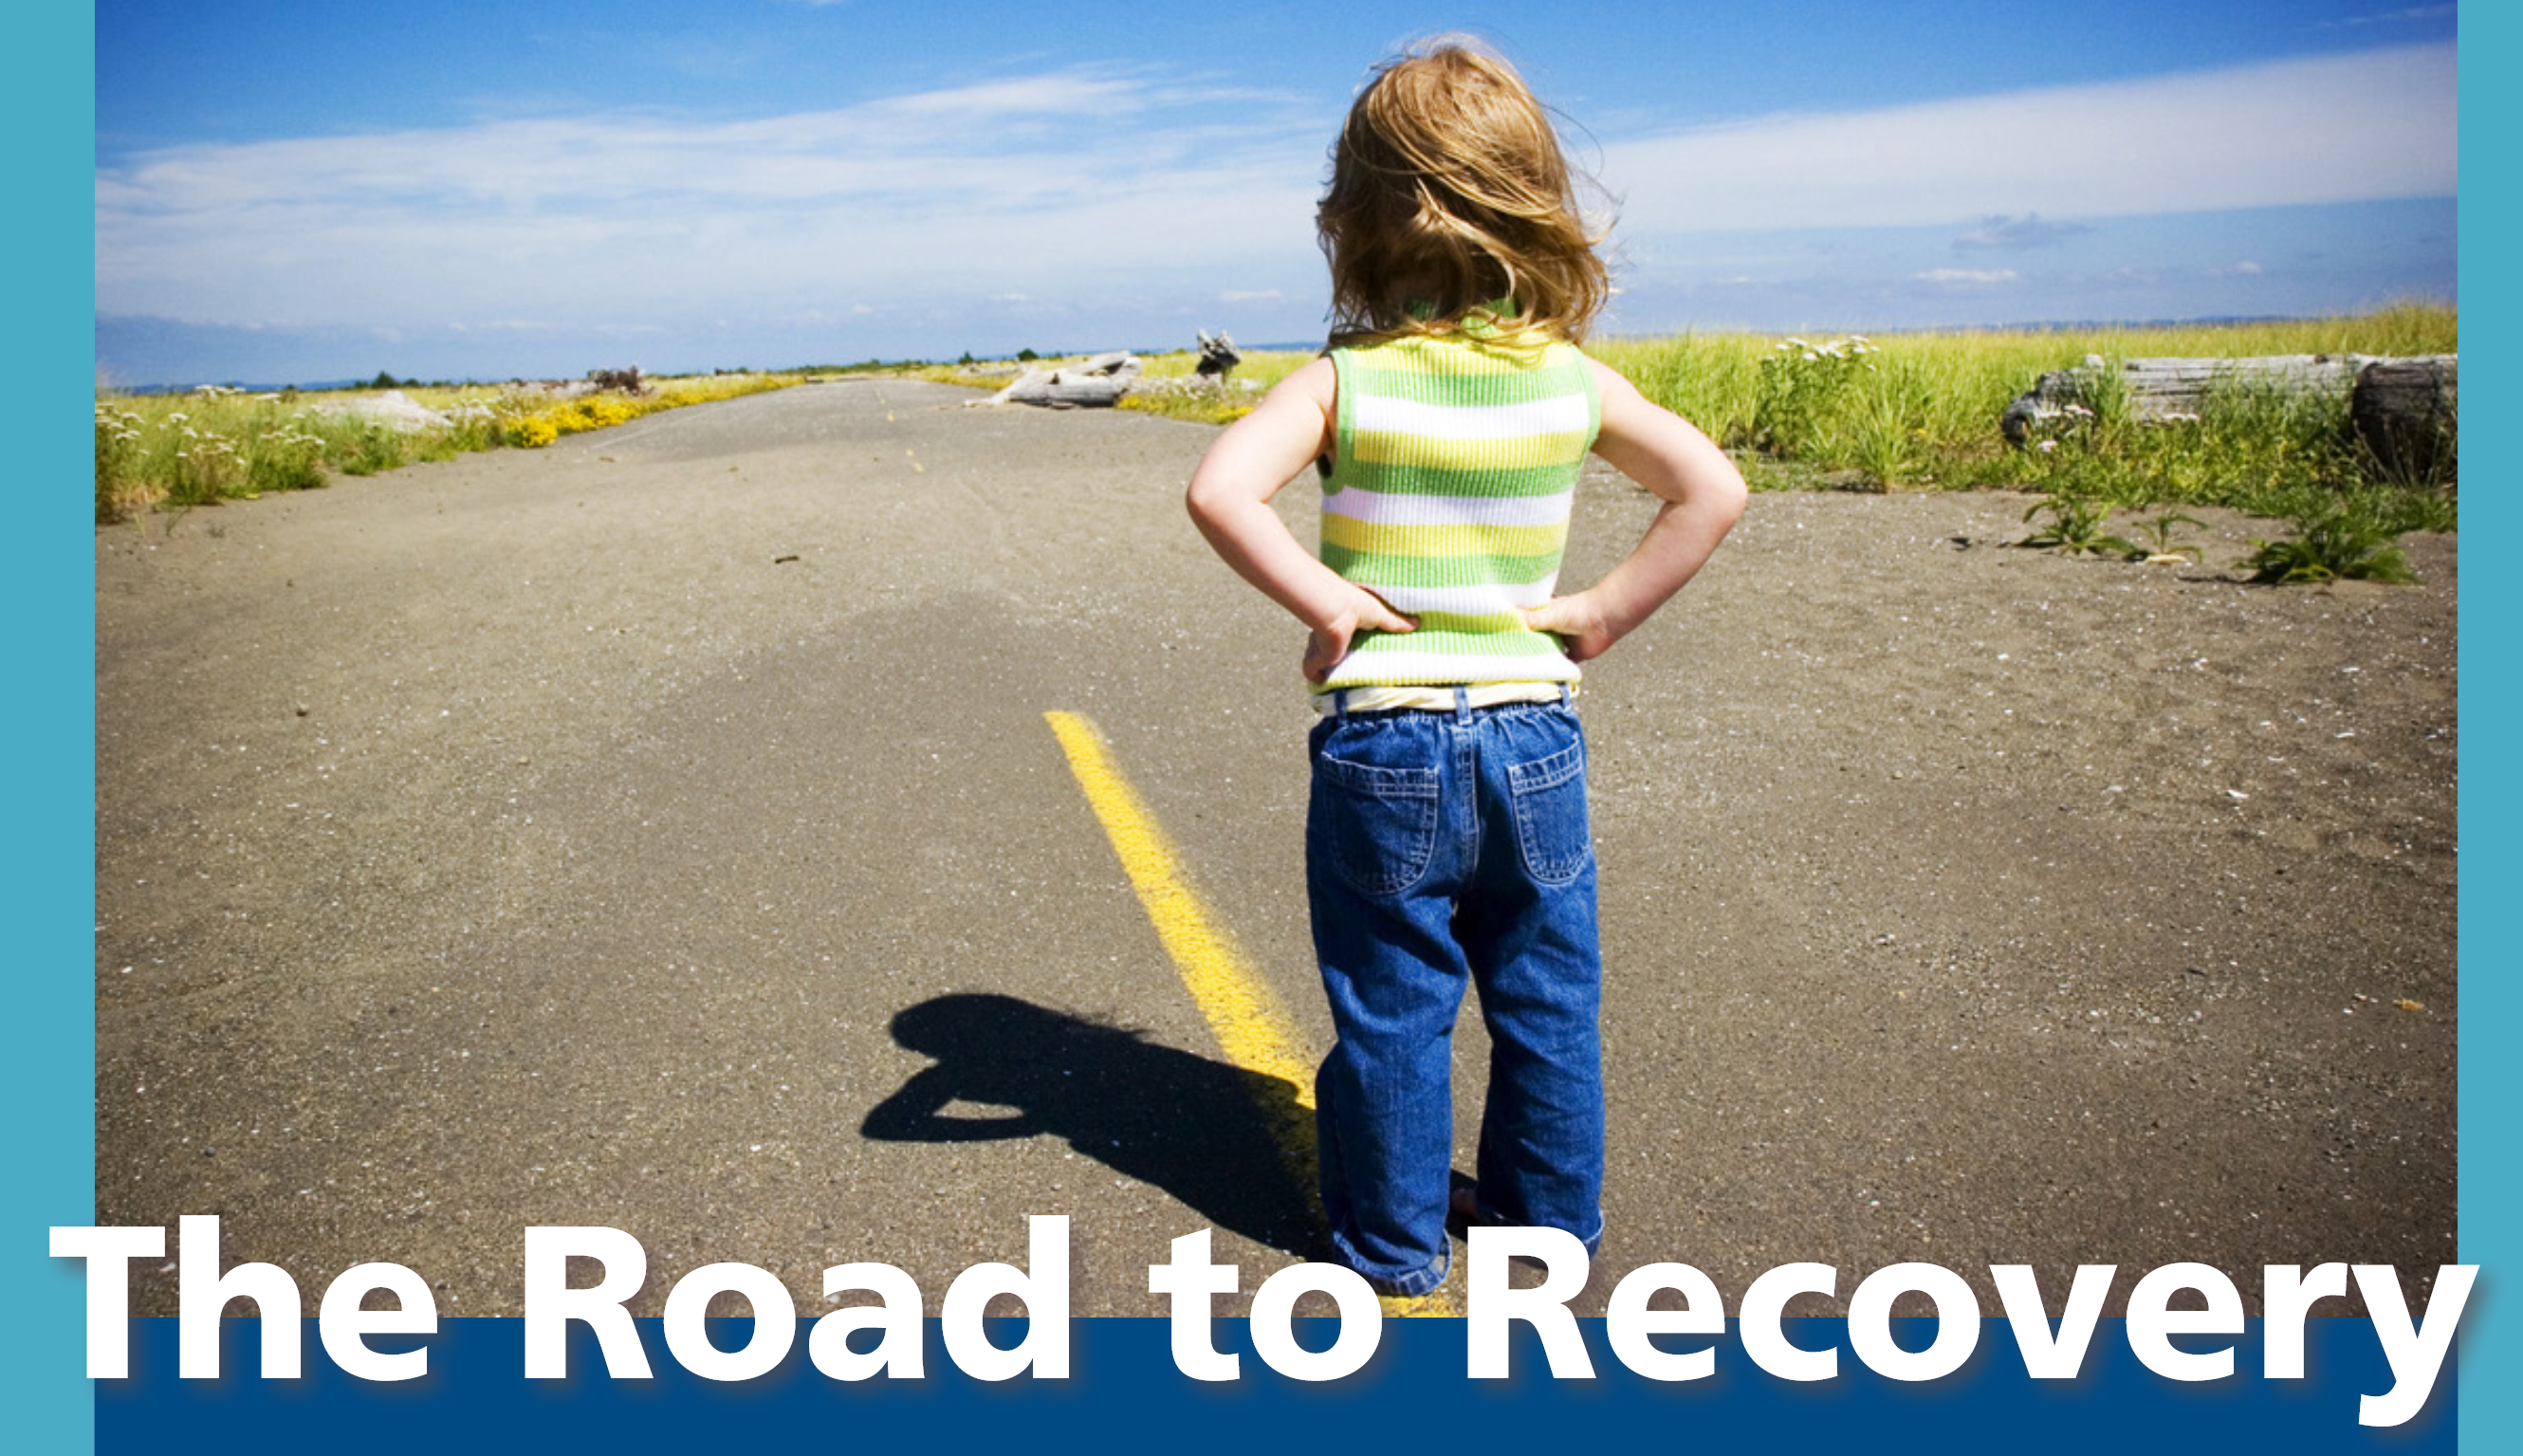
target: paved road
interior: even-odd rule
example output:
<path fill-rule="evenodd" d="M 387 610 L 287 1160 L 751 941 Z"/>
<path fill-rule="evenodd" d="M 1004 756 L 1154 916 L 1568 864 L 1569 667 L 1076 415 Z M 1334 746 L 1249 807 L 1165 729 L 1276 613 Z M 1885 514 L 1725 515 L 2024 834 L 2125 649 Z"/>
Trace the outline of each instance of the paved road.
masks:
<path fill-rule="evenodd" d="M 500 452 L 98 533 L 98 1198 L 100 1223 L 223 1214 L 228 1256 L 280 1262 L 309 1291 L 352 1262 L 404 1262 L 439 1284 L 446 1313 L 514 1313 L 527 1224 L 613 1224 L 648 1247 L 647 1313 L 685 1268 L 736 1259 L 777 1270 L 812 1310 L 825 1265 L 873 1258 L 908 1269 L 931 1301 L 972 1262 L 1023 1259 L 1027 1212 L 1070 1213 L 1077 1312 L 1158 1313 L 1144 1275 L 1174 1237 L 1211 1226 L 1251 1288 L 1309 1248 L 1309 1211 L 1271 1151 L 1266 1104 L 1294 1094 L 1229 1067 L 1134 898 L 1042 717 L 1055 708 L 1090 717 L 1311 1048 L 1328 1044 L 1307 947 L 1300 862 L 1305 707 L 1290 625 L 1214 560 L 1180 514 L 1178 491 L 1212 432 L 1135 415 L 964 409 L 964 391 L 855 380 L 679 411 L 535 452 Z M 1964 677 L 1984 717 L 1943 741 L 1930 703 L 1849 701 L 1818 656 L 1937 609 L 1905 558 L 1842 582 L 1794 581 L 1818 540 L 1990 540 L 2022 508 L 2001 498 L 1766 497 L 1690 601 L 1606 660 L 1590 706 L 1605 885 L 1614 1151 L 1603 1271 L 1673 1258 L 1705 1267 L 1731 1294 L 1774 1263 L 1821 1258 L 1855 1278 L 1898 1259 L 2032 1262 L 2061 1283 L 2077 1260 L 2158 1263 L 2452 1256 L 2452 747 L 2388 788 L 2399 816 L 2442 815 L 2384 921 L 2358 883 L 2229 917 L 2212 868 L 2364 873 L 2325 839 L 2285 851 L 2162 814 L 2086 827 L 1974 755 L 2081 754 L 2143 791 L 2158 756 L 2124 721 L 2060 750 L 1993 736 L 2021 701 L 1981 651 Z M 1635 491 L 1589 479 L 1571 575 L 1599 571 L 1645 519 Z M 2395 641 L 2440 633 L 2442 721 L 2451 730 L 2451 546 L 2438 604 L 2389 598 Z M 2385 985 L 2427 1001 L 2378 1041 L 2338 1040 L 2340 1006 Z M 1996 648 L 2043 641 L 2038 620 L 1943 624 Z M 1871 758 L 1869 715 L 1899 718 L 1900 764 Z M 1458 1091 L 1469 1126 L 1482 1045 L 1467 1017 Z M 174 1275 L 145 1272 L 135 1311 L 172 1313 Z M 2181 633 L 2222 630 L 2149 582 Z M 2338 666 L 2277 663 L 2289 692 Z M 2000 569 L 1944 547 L 1937 570 Z"/>

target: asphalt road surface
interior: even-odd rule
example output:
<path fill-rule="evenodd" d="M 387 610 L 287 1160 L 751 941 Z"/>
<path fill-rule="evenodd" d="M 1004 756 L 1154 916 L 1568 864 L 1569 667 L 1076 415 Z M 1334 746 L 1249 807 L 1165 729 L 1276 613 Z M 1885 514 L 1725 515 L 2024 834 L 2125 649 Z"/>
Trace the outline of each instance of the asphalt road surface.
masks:
<path fill-rule="evenodd" d="M 1086 716 L 1315 1056 L 1329 1043 L 1305 927 L 1302 634 L 1214 559 L 1180 511 L 1179 491 L 1214 431 L 1131 414 L 964 408 L 969 391 L 861 379 L 670 412 L 606 432 L 98 531 L 98 1222 L 222 1215 L 224 1260 L 280 1263 L 312 1300 L 342 1267 L 381 1259 L 421 1271 L 450 1314 L 516 1313 L 526 1226 L 611 1224 L 647 1247 L 646 1314 L 688 1268 L 732 1259 L 775 1270 L 812 1312 L 826 1265 L 876 1259 L 911 1272 L 932 1310 L 965 1266 L 1024 1259 L 1027 1213 L 1070 1214 L 1076 1313 L 1162 1313 L 1145 1269 L 1204 1226 L 1251 1290 L 1315 1246 L 1310 1193 L 1288 1178 L 1271 1130 L 1298 1091 L 1230 1066 L 1123 875 L 1043 715 Z M 1763 495 L 1701 581 L 1588 679 L 1607 976 L 1610 1226 L 1585 1308 L 1640 1263 L 1694 1263 L 1734 1298 L 1763 1269 L 1812 1259 L 1862 1275 L 1912 1258 L 1962 1271 L 1995 1313 L 1988 1263 L 2032 1263 L 2057 1302 L 2074 1264 L 2204 1261 L 2233 1272 L 2256 1310 L 2261 1262 L 2397 1262 L 2416 1292 L 2454 1248 L 2453 547 L 2416 540 L 2425 587 L 2275 592 L 2194 573 L 2011 552 L 2020 497 Z M 1609 474 L 1582 484 L 1569 579 L 1590 581 L 1636 539 L 1652 502 Z M 1458 1166 L 1467 1169 L 1485 1048 L 1468 1007 L 1458 1052 Z M 134 1313 L 174 1312 L 173 1259 L 135 1276 Z M 1313 491 L 1302 481 L 1282 500 L 1306 540 Z M 2219 550 L 2255 529 L 2219 518 Z"/>

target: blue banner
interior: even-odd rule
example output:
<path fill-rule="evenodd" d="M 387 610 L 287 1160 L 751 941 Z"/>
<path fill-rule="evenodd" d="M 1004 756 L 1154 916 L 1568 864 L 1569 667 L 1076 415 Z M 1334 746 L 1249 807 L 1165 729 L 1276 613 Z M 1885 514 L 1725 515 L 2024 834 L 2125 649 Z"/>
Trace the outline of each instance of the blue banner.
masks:
<path fill-rule="evenodd" d="M 929 1320 L 923 1380 L 832 1381 L 809 1364 L 804 1325 L 781 1367 L 752 1382 L 719 1385 L 689 1374 L 670 1355 L 659 1320 L 637 1321 L 652 1379 L 609 1379 L 595 1337 L 573 1324 L 568 1379 L 524 1380 L 522 1320 L 450 1319 L 433 1337 L 374 1340 L 377 1349 L 429 1348 L 429 1374 L 415 1381 L 376 1385 L 350 1379 L 323 1358 L 312 1319 L 305 1322 L 302 1379 L 257 1378 L 260 1321 L 223 1321 L 221 1380 L 176 1378 L 176 1320 L 133 1320 L 130 1377 L 97 1383 L 97 1452 L 331 1450 L 352 1439 L 369 1456 L 492 1444 L 501 1449 L 623 1442 L 635 1449 L 785 1435 L 836 1444 L 1009 1441 L 1026 1450 L 1101 1450 L 1157 1441 L 1219 1453 L 1400 1439 L 1525 1450 L 1628 1432 L 1677 1442 L 1776 1439 L 1862 1442 L 1867 1450 L 1974 1449 L 2000 1439 L 2036 1441 L 2045 1452 L 2454 1450 L 2455 1401 L 2451 1361 L 2418 1418 L 2389 1430 L 2358 1426 L 2359 1397 L 2389 1390 L 2394 1379 L 2367 1320 L 2309 1320 L 2305 1380 L 2262 1379 L 2260 1320 L 2239 1339 L 2181 1337 L 2193 1351 L 2233 1345 L 2235 1375 L 2204 1383 L 2169 1382 L 2137 1362 L 2118 1318 L 2101 1321 L 2077 1380 L 2029 1380 L 2006 1320 L 1985 1319 L 1973 1358 L 1949 1379 L 1907 1385 L 1873 1375 L 1851 1351 L 1844 1319 L 1785 1321 L 1796 1346 L 1840 1351 L 1835 1379 L 1795 1385 L 1764 1374 L 1736 1339 L 1663 1338 L 1673 1349 L 1716 1348 L 1713 1376 L 1664 1385 L 1632 1375 L 1611 1352 L 1602 1321 L 1580 1321 L 1595 1379 L 1552 1379 L 1540 1339 L 1513 1325 L 1508 1380 L 1467 1380 L 1464 1321 L 1389 1319 L 1367 1366 L 1345 1380 L 1307 1385 L 1274 1374 L 1254 1351 L 1244 1320 L 1215 1321 L 1215 1348 L 1241 1354 L 1240 1380 L 1197 1383 L 1175 1371 L 1164 1319 L 1091 1319 L 1072 1322 L 1071 1378 L 979 1383 L 958 1372 Z M 752 1339 L 751 1320 L 712 1320 L 715 1346 L 739 1349 Z M 1934 1338 L 1934 1320 L 1893 1320 L 1894 1339 L 1914 1351 Z M 1297 1320 L 1297 1340 L 1311 1351 L 1331 1344 L 1336 1321 Z M 992 1321 L 995 1345 L 1018 1344 L 1023 1321 Z"/>

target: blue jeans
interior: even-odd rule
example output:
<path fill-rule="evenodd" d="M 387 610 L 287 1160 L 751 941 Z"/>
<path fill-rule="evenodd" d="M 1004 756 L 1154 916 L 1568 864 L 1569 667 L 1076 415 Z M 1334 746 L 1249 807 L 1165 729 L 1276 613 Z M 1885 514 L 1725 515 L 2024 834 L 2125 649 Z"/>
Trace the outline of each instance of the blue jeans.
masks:
<path fill-rule="evenodd" d="M 1316 726 L 1310 737 L 1313 773 L 1307 831 L 1307 871 L 1314 943 L 1338 1037 L 1316 1079 L 1321 1196 L 1338 1254 L 1384 1292 L 1418 1295 L 1442 1285 L 1451 1262 L 1446 1226 L 1452 1146 L 1452 1033 L 1466 983 L 1476 984 L 1493 1050 L 1475 1171 L 1481 1213 L 1503 1224 L 1562 1228 L 1593 1250 L 1599 1242 L 1603 1133 L 1595 861 L 1587 819 L 1582 728 L 1565 704 L 1512 704 L 1489 708 L 1339 715 Z"/>

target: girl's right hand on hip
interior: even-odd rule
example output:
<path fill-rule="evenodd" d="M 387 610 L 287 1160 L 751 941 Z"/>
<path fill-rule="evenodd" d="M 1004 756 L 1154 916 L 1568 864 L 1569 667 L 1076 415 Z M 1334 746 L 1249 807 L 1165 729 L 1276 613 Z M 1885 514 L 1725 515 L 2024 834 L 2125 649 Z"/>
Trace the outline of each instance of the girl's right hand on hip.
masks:
<path fill-rule="evenodd" d="M 1357 633 L 1367 631 L 1405 633 L 1415 630 L 1416 623 L 1395 611 L 1369 590 L 1352 586 L 1353 600 L 1327 622 L 1312 628 L 1301 666 L 1306 680 L 1320 683 L 1347 655 Z"/>

